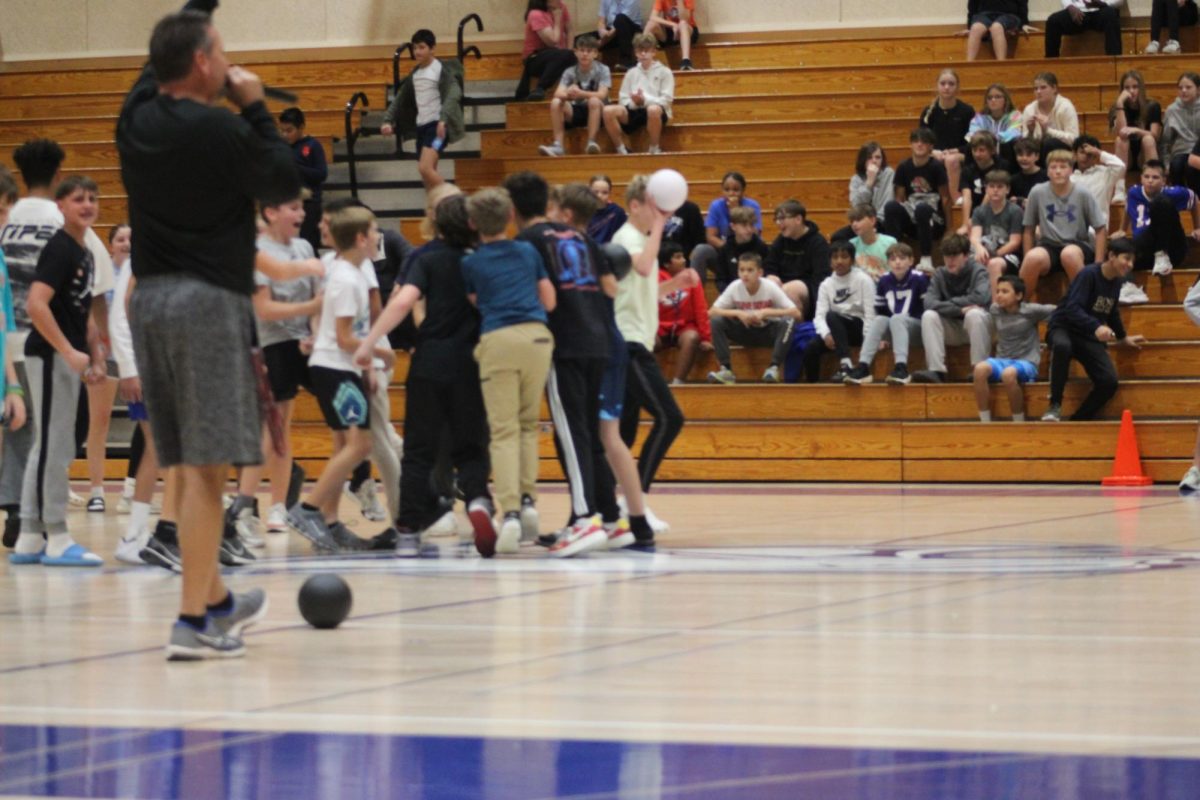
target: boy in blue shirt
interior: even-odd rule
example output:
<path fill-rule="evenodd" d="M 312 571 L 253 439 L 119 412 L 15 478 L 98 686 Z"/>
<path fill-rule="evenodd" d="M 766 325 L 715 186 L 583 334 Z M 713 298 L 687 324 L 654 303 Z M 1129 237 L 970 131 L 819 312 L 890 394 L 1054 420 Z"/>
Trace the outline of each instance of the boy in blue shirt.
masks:
<path fill-rule="evenodd" d="M 520 514 L 523 494 L 536 504 L 538 468 L 538 423 L 541 399 L 550 367 L 554 340 L 547 326 L 547 313 L 556 307 L 556 295 L 539 252 L 529 243 L 507 239 L 506 228 L 513 219 L 513 205 L 508 193 L 501 189 L 483 189 L 468 199 L 468 217 L 482 244 L 461 262 L 469 300 L 478 307 L 481 317 L 481 340 L 475 352 L 491 436 L 489 448 L 495 482 L 495 499 L 504 517 L 498 535 L 494 534 L 488 507 L 475 503 L 468 510 L 475 531 L 476 547 L 482 556 L 515 551 L 521 536 Z"/>
<path fill-rule="evenodd" d="M 1187 210 L 1191 213 L 1193 222 L 1192 238 L 1200 241 L 1200 209 L 1194 192 L 1185 186 L 1166 186 L 1165 181 L 1165 165 L 1157 159 L 1146 161 L 1141 174 L 1141 183 L 1128 191 L 1123 230 L 1132 237 L 1135 246 L 1134 269 L 1152 268 L 1154 275 L 1167 275 L 1185 259 L 1188 247 L 1187 237 L 1180 221 L 1179 212 Z"/>

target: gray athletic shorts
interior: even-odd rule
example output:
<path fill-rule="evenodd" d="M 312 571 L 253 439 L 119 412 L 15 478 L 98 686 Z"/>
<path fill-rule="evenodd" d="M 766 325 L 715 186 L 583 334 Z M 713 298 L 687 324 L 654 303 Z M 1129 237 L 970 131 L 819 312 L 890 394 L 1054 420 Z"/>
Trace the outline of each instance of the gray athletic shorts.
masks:
<path fill-rule="evenodd" d="M 247 465 L 261 463 L 261 422 L 255 378 L 249 357 L 253 339 L 253 310 L 251 298 L 186 275 L 139 278 L 130 302 L 130 319 L 136 358 L 154 442 L 161 465 Z"/>

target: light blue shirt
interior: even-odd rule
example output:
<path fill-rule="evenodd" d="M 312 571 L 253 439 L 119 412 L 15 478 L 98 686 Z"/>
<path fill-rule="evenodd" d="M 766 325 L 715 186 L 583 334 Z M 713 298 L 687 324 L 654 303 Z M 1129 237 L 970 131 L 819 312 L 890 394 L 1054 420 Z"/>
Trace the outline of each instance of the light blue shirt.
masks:
<path fill-rule="evenodd" d="M 605 20 L 606 24 L 611 26 L 618 15 L 622 13 L 639 26 L 643 26 L 643 21 L 640 0 L 601 0 L 599 15 Z"/>

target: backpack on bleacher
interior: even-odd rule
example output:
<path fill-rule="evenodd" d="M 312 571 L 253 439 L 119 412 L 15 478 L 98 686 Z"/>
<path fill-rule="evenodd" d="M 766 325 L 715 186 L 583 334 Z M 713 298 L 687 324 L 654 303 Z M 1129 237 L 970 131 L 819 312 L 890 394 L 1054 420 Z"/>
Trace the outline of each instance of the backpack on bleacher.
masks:
<path fill-rule="evenodd" d="M 788 383 L 797 383 L 801 379 L 803 354 L 808 345 L 817 335 L 813 322 L 803 322 L 794 326 L 792 343 L 784 361 L 784 380 Z"/>

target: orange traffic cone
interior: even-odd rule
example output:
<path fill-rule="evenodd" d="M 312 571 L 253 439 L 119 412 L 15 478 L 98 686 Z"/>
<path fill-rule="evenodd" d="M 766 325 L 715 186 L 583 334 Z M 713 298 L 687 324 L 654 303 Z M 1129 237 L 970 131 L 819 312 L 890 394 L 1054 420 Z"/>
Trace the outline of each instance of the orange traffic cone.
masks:
<path fill-rule="evenodd" d="M 1152 479 L 1144 474 L 1141 466 L 1132 415 L 1129 409 L 1123 411 L 1112 475 L 1102 479 L 1102 486 L 1147 486 L 1153 483 Z"/>

